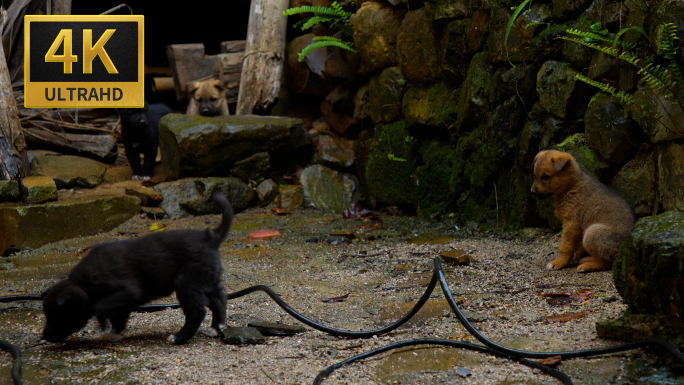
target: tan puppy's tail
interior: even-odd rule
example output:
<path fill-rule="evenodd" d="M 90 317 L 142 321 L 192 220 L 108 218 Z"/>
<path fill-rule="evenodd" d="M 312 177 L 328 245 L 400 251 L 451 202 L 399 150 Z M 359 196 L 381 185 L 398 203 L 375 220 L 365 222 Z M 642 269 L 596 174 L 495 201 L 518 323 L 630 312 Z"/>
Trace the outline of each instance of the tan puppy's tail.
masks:
<path fill-rule="evenodd" d="M 619 251 L 620 244 L 626 236 L 618 233 L 609 226 L 597 223 L 588 227 L 583 235 L 582 244 L 585 250 L 591 256 L 583 258 L 579 261 L 578 272 L 584 272 L 605 270 L 610 268 Z"/>

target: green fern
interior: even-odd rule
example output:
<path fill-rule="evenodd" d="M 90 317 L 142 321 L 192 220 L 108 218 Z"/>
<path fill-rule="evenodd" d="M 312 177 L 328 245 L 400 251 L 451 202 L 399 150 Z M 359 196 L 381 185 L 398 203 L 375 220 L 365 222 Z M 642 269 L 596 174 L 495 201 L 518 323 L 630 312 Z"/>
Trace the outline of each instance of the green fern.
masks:
<path fill-rule="evenodd" d="M 617 99 L 624 105 L 635 103 L 635 98 L 631 95 L 627 94 L 623 91 L 617 92 L 616 88 L 606 83 L 596 81 L 589 78 L 580 74 L 576 74 L 576 78 L 605 92 L 610 94 Z"/>
<path fill-rule="evenodd" d="M 350 51 L 355 53 L 357 52 L 351 45 L 351 43 L 342 41 L 333 37 L 325 36 L 319 36 L 313 40 L 320 40 L 310 44 L 306 47 L 299 53 L 298 60 L 300 62 L 304 60 L 305 56 L 315 49 L 327 47 L 331 46 L 336 47 Z M 326 39 L 320 39 L 322 38 L 328 38 Z"/>
<path fill-rule="evenodd" d="M 331 26 L 342 31 L 344 35 L 350 38 L 353 37 L 353 31 L 350 25 L 350 19 L 352 12 L 347 11 L 335 1 L 329 7 L 305 5 L 298 7 L 288 9 L 282 13 L 288 16 L 304 13 L 314 13 L 315 15 L 306 18 L 296 23 L 294 27 L 301 27 L 302 31 L 309 29 L 320 23 L 330 23 Z M 341 48 L 352 52 L 356 52 L 353 41 L 344 41 L 328 36 L 319 36 L 314 38 L 317 42 L 311 44 L 304 48 L 299 54 L 299 61 L 301 62 L 307 54 L 315 49 L 332 46 Z M 353 6 L 353 2 L 348 3 Z"/>
<path fill-rule="evenodd" d="M 657 92 L 663 92 L 664 98 L 671 99 L 673 104 L 677 104 L 684 109 L 684 82 L 676 58 L 678 50 L 677 39 L 677 27 L 672 23 L 665 23 L 658 26 L 657 34 L 658 50 L 657 54 L 667 61 L 667 65 L 654 64 L 655 56 L 651 55 L 646 56 L 641 45 L 632 43 L 620 42 L 619 37 L 630 30 L 636 31 L 649 40 L 648 36 L 642 27 L 632 27 L 626 28 L 617 33 L 614 39 L 609 39 L 603 36 L 608 31 L 599 31 L 592 26 L 595 33 L 569 29 L 565 31 L 574 37 L 564 35 L 557 38 L 583 45 L 618 58 L 635 66 L 645 82 L 646 86 Z M 624 104 L 636 104 L 636 98 L 617 90 L 609 84 L 593 80 L 578 73 L 575 78 L 610 94 Z M 673 121 L 675 127 L 671 127 L 658 117 L 647 111 L 643 111 L 663 124 L 668 128 L 679 133 L 684 134 L 678 123 Z M 611 48 L 598 44 L 602 43 L 612 43 Z"/>

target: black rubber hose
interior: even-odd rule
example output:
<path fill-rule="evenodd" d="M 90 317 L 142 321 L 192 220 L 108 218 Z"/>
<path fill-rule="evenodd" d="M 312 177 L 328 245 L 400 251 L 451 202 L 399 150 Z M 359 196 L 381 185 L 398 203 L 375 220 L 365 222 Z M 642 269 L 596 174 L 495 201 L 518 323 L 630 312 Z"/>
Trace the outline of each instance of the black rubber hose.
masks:
<path fill-rule="evenodd" d="M 23 385 L 19 372 L 22 365 L 22 354 L 20 349 L 14 345 L 4 340 L 0 340 L 0 348 L 7 351 L 11 353 L 14 359 L 14 364 L 11 371 L 11 375 L 15 385 Z"/>
<path fill-rule="evenodd" d="M 434 258 L 435 271 L 439 276 L 440 285 L 450 306 L 459 320 L 472 336 L 485 345 L 491 348 L 504 353 L 523 357 L 536 358 L 546 358 L 554 356 L 560 356 L 564 359 L 582 357 L 587 357 L 625 351 L 647 346 L 651 347 L 658 346 L 664 349 L 674 356 L 684 366 L 684 355 L 673 345 L 663 340 L 652 338 L 609 347 L 585 350 L 547 353 L 522 351 L 504 347 L 493 342 L 485 337 L 473 327 L 463 314 L 452 296 L 442 269 L 440 258 Z"/>
<path fill-rule="evenodd" d="M 538 369 L 560 380 L 565 384 L 569 385 L 573 384 L 569 376 L 560 371 L 527 359 L 504 353 L 490 348 L 463 342 L 434 339 L 417 339 L 415 340 L 403 341 L 379 348 L 366 353 L 360 354 L 330 366 L 319 373 L 312 385 L 320 385 L 323 380 L 337 369 L 343 366 L 359 360 L 368 358 L 375 355 L 391 350 L 407 346 L 422 345 L 438 345 L 466 349 L 488 354 L 518 362 L 529 367 Z"/>
<path fill-rule="evenodd" d="M 684 355 L 673 345 L 663 340 L 653 338 L 605 348 L 575 351 L 546 353 L 521 351 L 504 347 L 493 342 L 485 337 L 475 329 L 465 317 L 456 303 L 449 289 L 441 264 L 441 259 L 437 256 L 434 260 L 434 269 L 432 278 L 424 293 L 416 304 L 406 315 L 396 322 L 383 328 L 372 331 L 362 331 L 358 332 L 335 329 L 322 325 L 303 316 L 294 310 L 277 295 L 272 289 L 264 285 L 253 286 L 227 295 L 227 299 L 234 299 L 258 291 L 263 291 L 268 295 L 284 310 L 296 319 L 315 329 L 334 335 L 352 338 L 366 338 L 386 333 L 399 327 L 415 315 L 427 301 L 439 281 L 447 301 L 459 320 L 472 335 L 487 347 L 483 347 L 466 343 L 443 340 L 414 340 L 397 343 L 354 357 L 325 369 L 317 378 L 315 384 L 317 384 L 336 369 L 348 363 L 403 346 L 408 346 L 427 343 L 447 346 L 460 347 L 484 352 L 501 357 L 515 360 L 529 366 L 537 368 L 560 379 L 566 383 L 572 383 L 567 376 L 556 370 L 522 358 L 546 358 L 559 355 L 563 359 L 601 355 L 635 349 L 642 347 L 661 347 L 675 357 L 684 366 Z M 10 350 L 17 359 L 12 373 L 15 383 L 21 383 L 18 373 L 18 369 L 21 365 L 21 353 L 16 347 L 4 341 L 0 341 L 0 347 L 6 350 Z M 179 304 L 154 304 L 137 307 L 135 311 L 140 312 L 151 312 L 164 310 L 168 308 L 178 308 Z M 7 302 L 23 300 L 40 300 L 42 296 L 32 295 L 20 295 L 16 296 L 0 297 L 0 302 Z"/>
<path fill-rule="evenodd" d="M 4 296 L 0 297 L 0 303 L 4 303 L 11 302 L 26 300 L 42 300 L 42 297 L 39 295 L 14 295 L 10 296 Z"/>
<path fill-rule="evenodd" d="M 286 303 L 271 289 L 268 286 L 262 285 L 253 286 L 228 295 L 228 300 L 238 298 L 256 291 L 263 291 L 268 295 L 284 310 L 293 317 L 303 323 L 313 328 L 335 336 L 341 336 L 349 338 L 369 338 L 375 335 L 379 335 L 387 333 L 401 326 L 415 315 L 422 307 L 426 303 L 435 287 L 438 280 L 438 276 L 435 271 L 426 290 L 414 307 L 403 317 L 394 323 L 377 330 L 369 331 L 350 331 L 331 328 L 318 323 L 305 317 L 293 309 Z"/>

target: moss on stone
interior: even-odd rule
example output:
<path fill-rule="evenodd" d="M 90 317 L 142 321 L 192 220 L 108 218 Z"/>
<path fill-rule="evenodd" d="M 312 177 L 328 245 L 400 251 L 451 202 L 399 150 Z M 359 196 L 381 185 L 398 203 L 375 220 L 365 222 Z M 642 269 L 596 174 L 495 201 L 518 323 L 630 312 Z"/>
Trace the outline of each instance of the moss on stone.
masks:
<path fill-rule="evenodd" d="M 645 217 L 638 220 L 629 237 L 622 243 L 619 255 L 613 266 L 613 278 L 617 290 L 632 311 L 642 313 L 661 312 L 675 319 L 678 325 L 684 327 L 684 279 L 684 213 L 670 211 L 657 216 Z"/>
<path fill-rule="evenodd" d="M 412 196 L 417 208 L 418 214 L 423 217 L 428 218 L 435 214 L 442 215 L 452 211 L 455 197 L 449 185 L 449 179 L 453 169 L 454 155 L 453 149 L 447 143 L 435 140 L 422 143 L 419 149 L 419 154 L 422 161 L 422 165 L 416 168 L 413 183 Z"/>
<path fill-rule="evenodd" d="M 407 204 L 411 202 L 412 174 L 416 166 L 415 153 L 415 142 L 407 139 L 406 125 L 404 120 L 390 124 L 376 126 L 374 135 L 366 162 L 364 175 L 368 193 L 375 193 L 377 202 L 381 204 Z"/>
<path fill-rule="evenodd" d="M 408 87 L 403 99 L 403 113 L 408 125 L 419 124 L 438 127 L 448 127 L 456 120 L 458 108 L 459 88 L 450 88 L 446 82 L 441 82 L 429 86 L 413 85 Z"/>

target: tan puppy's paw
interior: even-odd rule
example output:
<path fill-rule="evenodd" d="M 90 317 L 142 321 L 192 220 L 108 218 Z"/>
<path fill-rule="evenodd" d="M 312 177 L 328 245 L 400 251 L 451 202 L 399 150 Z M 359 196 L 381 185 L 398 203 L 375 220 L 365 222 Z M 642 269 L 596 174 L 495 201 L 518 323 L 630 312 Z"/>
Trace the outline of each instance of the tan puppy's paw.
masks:
<path fill-rule="evenodd" d="M 585 257 L 580 261 L 580 265 L 577 267 L 577 271 L 582 273 L 595 271 L 599 271 L 606 270 L 612 267 L 612 262 L 607 261 L 591 257 Z"/>
<path fill-rule="evenodd" d="M 558 270 L 568 265 L 568 261 L 558 258 L 553 261 L 548 263 L 547 266 L 547 270 Z"/>

